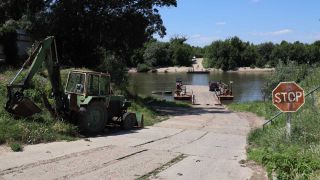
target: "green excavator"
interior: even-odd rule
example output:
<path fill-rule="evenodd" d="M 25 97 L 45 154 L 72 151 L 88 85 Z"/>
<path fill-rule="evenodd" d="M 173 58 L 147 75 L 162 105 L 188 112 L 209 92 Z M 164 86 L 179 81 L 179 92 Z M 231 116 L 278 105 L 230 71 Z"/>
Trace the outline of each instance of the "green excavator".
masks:
<path fill-rule="evenodd" d="M 110 74 L 92 71 L 74 70 L 70 71 L 65 88 L 61 85 L 60 68 L 57 53 L 55 38 L 50 36 L 37 44 L 29 57 L 18 72 L 7 86 L 8 98 L 5 108 L 9 113 L 19 117 L 28 117 L 33 115 L 42 111 L 37 105 L 24 95 L 24 90 L 31 88 L 31 81 L 35 74 L 45 67 L 52 87 L 52 93 L 55 104 L 53 108 L 45 94 L 43 94 L 43 101 L 45 106 L 53 116 L 59 117 L 65 119 L 78 125 L 80 131 L 86 134 L 95 134 L 103 131 L 108 124 L 118 124 L 124 129 L 128 130 L 137 127 L 143 127 L 143 115 L 140 113 L 128 112 L 127 109 L 132 104 L 121 95 L 113 95 L 111 91 L 110 78 Z M 27 69 L 27 73 L 21 73 Z M 24 79 L 18 83 L 18 79 Z"/>

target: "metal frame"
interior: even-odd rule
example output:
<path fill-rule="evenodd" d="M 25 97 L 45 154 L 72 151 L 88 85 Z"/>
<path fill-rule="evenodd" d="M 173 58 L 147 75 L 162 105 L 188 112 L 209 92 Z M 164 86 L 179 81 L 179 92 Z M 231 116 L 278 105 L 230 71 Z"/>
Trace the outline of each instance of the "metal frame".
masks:
<path fill-rule="evenodd" d="M 108 77 L 110 80 L 110 75 L 107 73 L 98 72 L 90 71 L 74 70 L 73 70 L 69 72 L 67 81 L 65 87 L 65 92 L 68 93 L 72 93 L 85 96 L 88 96 L 87 87 L 88 79 L 88 75 L 98 75 L 99 77 L 99 94 L 97 95 L 89 95 L 92 96 L 98 96 L 102 95 L 100 93 L 100 80 L 102 76 Z M 67 85 L 69 82 L 70 74 L 84 74 L 85 78 L 84 83 L 84 92 L 82 93 L 78 93 L 67 91 Z M 110 87 L 109 88 L 109 92 L 103 96 L 106 96 L 110 95 Z M 110 84 L 108 85 L 110 86 Z"/>

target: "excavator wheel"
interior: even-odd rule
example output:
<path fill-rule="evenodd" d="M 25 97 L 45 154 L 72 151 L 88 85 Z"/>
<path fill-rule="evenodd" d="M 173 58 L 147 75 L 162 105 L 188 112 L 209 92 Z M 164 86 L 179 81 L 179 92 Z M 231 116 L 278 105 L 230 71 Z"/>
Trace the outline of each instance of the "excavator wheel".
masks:
<path fill-rule="evenodd" d="M 128 112 L 124 114 L 122 119 L 121 126 L 124 130 L 130 130 L 134 128 L 134 127 L 137 123 L 137 121 L 135 113 L 129 112 Z"/>
<path fill-rule="evenodd" d="M 78 122 L 80 131 L 85 134 L 95 134 L 99 133 L 103 131 L 106 125 L 107 121 L 107 113 L 105 104 L 103 102 L 95 101 L 96 102 L 92 102 L 86 107 L 81 107 L 78 114 Z"/>

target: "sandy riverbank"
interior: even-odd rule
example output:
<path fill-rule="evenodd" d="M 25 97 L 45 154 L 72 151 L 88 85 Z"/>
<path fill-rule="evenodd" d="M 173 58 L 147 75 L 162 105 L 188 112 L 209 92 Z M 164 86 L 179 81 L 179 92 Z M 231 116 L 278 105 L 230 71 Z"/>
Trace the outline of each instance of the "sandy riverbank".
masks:
<path fill-rule="evenodd" d="M 157 73 L 166 73 L 183 72 L 188 72 L 189 69 L 192 69 L 192 67 L 164 67 L 160 68 L 157 68 L 155 69 Z M 236 70 L 228 71 L 229 72 L 270 72 L 274 71 L 274 68 L 255 68 L 245 67 L 241 67 Z M 222 71 L 221 69 L 209 68 L 208 69 L 204 68 L 203 69 L 203 70 L 207 70 L 211 72 L 215 72 L 219 71 L 223 72 Z M 130 68 L 128 72 L 129 73 L 137 73 L 137 69 L 135 68 Z"/>
<path fill-rule="evenodd" d="M 221 69 L 211 68 L 207 68 L 209 69 L 204 68 L 202 64 L 203 58 L 197 58 L 193 65 L 191 66 L 193 67 L 183 67 L 185 66 L 179 67 L 168 67 L 154 68 L 155 72 L 162 73 L 167 73 L 182 72 L 186 72 L 194 70 L 195 71 L 202 71 L 207 70 L 211 72 L 222 71 Z M 228 71 L 229 72 L 270 72 L 274 71 L 274 68 L 255 68 L 245 67 L 241 67 L 236 70 Z M 132 68 L 127 72 L 132 73 L 136 73 L 137 71 L 137 69 L 136 68 Z"/>

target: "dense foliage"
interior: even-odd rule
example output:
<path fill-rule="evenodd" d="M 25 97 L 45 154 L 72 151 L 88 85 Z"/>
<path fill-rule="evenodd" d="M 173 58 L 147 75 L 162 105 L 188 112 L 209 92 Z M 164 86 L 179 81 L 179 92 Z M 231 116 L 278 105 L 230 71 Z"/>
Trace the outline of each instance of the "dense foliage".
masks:
<path fill-rule="evenodd" d="M 170 42 L 161 42 L 154 40 L 145 43 L 144 47 L 137 51 L 135 53 L 132 57 L 132 62 L 135 67 L 136 65 L 139 72 L 145 72 L 155 67 L 172 66 L 190 66 L 192 63 L 192 57 L 194 54 L 194 48 L 185 42 L 187 39 L 183 37 L 175 37 L 170 40 Z"/>
<path fill-rule="evenodd" d="M 78 0 L 65 1 L 57 0 L 38 1 L 40 0 L 20 1 L 4 0 L 0 2 L 0 26 L 9 20 L 22 21 L 30 23 L 26 29 L 32 34 L 33 38 L 39 40 L 49 35 L 53 35 L 56 37 L 61 62 L 66 65 L 93 67 L 100 65 L 99 49 L 104 48 L 107 52 L 112 51 L 114 55 L 123 61 L 121 65 L 131 65 L 130 58 L 135 49 L 139 48 L 156 33 L 161 37 L 165 36 L 166 31 L 157 8 L 165 6 L 176 6 L 176 0 L 142 0 L 108 1 L 100 0 L 96 1 Z"/>
<path fill-rule="evenodd" d="M 320 43 L 318 40 L 312 44 L 304 44 L 298 41 L 291 43 L 283 41 L 279 44 L 275 44 L 271 42 L 264 43 L 256 45 L 252 44 L 248 42 L 244 42 L 237 37 L 233 37 L 222 41 L 214 41 L 211 45 L 204 47 L 204 63 L 205 67 L 220 68 L 223 70 L 233 70 L 239 67 L 274 67 L 281 61 L 285 64 L 292 61 L 296 62 L 299 64 L 312 64 L 320 62 Z"/>
<path fill-rule="evenodd" d="M 248 138 L 249 145 L 248 152 L 248 158 L 256 161 L 265 166 L 268 172 L 270 179 L 275 176 L 279 179 L 320 179 L 320 130 L 320 113 L 319 109 L 320 103 L 320 93 L 316 91 L 314 100 L 310 96 L 306 98 L 306 104 L 297 112 L 292 114 L 292 133 L 290 138 L 286 137 L 285 125 L 286 119 L 285 114 L 276 119 L 274 123 L 263 130 L 260 128 L 252 131 Z M 320 68 L 315 68 L 305 76 L 303 75 L 294 75 L 302 72 L 301 67 L 292 65 L 289 65 L 293 68 L 286 77 L 289 80 L 301 79 L 299 85 L 303 87 L 306 92 L 308 92 L 320 85 Z M 228 107 L 233 110 L 242 111 L 247 111 L 256 113 L 260 116 L 267 118 L 271 118 L 278 110 L 273 106 L 271 101 L 264 102 L 253 102 L 232 104 Z M 281 64 L 279 69 L 286 71 L 285 72 L 275 71 L 279 73 L 273 75 L 274 79 L 289 71 L 281 68 Z"/>
<path fill-rule="evenodd" d="M 299 83 L 309 74 L 314 70 L 313 68 L 306 64 L 300 64 L 300 66 L 297 62 L 293 61 L 289 61 L 285 65 L 281 60 L 278 65 L 275 67 L 275 71 L 272 74 L 272 75 L 267 78 L 265 83 L 262 88 L 262 93 L 264 94 L 265 98 L 271 99 L 272 90 L 281 82 L 286 82 L 292 81 L 298 83 Z"/>
<path fill-rule="evenodd" d="M 16 41 L 17 37 L 16 29 L 17 25 L 14 21 L 7 21 L 6 23 L 1 26 L 0 27 L 0 43 L 3 47 L 3 51 L 6 57 L 6 63 L 10 65 L 16 65 L 20 64 L 19 60 L 17 56 L 18 48 L 17 50 L 17 45 Z"/>

